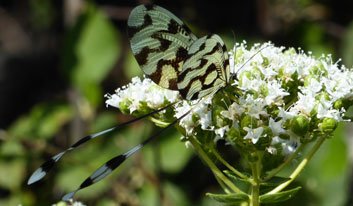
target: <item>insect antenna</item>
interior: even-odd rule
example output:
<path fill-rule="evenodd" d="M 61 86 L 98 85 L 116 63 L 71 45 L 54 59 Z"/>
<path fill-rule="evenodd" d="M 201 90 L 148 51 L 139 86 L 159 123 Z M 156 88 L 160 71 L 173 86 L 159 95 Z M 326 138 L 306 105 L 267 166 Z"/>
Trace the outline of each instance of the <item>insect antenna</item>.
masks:
<path fill-rule="evenodd" d="M 235 73 L 231 74 L 231 79 L 235 77 L 236 77 L 236 76 L 245 65 L 251 61 L 249 60 L 251 60 L 258 54 L 263 50 L 266 48 L 271 46 L 272 45 L 267 45 L 261 48 L 254 54 L 243 63 Z"/>
<path fill-rule="evenodd" d="M 111 173 L 117 168 L 128 158 L 144 147 L 147 144 L 153 140 L 158 137 L 165 131 L 173 126 L 177 123 L 183 118 L 191 112 L 191 110 L 190 110 L 184 114 L 180 117 L 175 120 L 167 126 L 164 128 L 158 131 L 151 136 L 146 139 L 141 143 L 135 146 L 126 152 L 117 156 L 114 157 L 105 163 L 91 174 L 88 178 L 85 179 L 77 189 L 63 196 L 62 200 L 65 201 L 70 201 L 78 191 L 89 186 L 94 184 L 101 180 Z"/>
<path fill-rule="evenodd" d="M 133 123 L 149 116 L 155 114 L 168 108 L 172 106 L 178 102 L 175 102 L 159 109 L 146 114 L 139 117 L 123 123 L 111 128 L 92 134 L 86 136 L 80 139 L 65 150 L 53 156 L 48 160 L 41 165 L 35 172 L 33 172 L 28 181 L 27 184 L 30 185 L 40 180 L 46 176 L 46 175 L 63 156 L 64 154 L 77 148 L 87 142 L 95 138 L 116 130 L 121 128 L 129 124 Z"/>

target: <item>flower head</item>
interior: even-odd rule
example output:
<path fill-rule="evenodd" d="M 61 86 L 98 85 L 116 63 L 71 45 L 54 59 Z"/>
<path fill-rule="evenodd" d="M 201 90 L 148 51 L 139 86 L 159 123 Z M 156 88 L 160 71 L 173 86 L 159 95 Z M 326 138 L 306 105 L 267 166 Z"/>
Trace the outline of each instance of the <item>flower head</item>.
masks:
<path fill-rule="evenodd" d="M 345 106 L 337 102 L 352 101 L 353 81 L 353 72 L 332 62 L 330 55 L 316 58 L 309 54 L 305 54 L 302 50 L 288 49 L 281 47 L 276 47 L 270 43 L 257 44 L 248 49 L 247 44 L 244 42 L 236 45 L 230 53 L 231 72 L 237 76 L 228 87 L 226 91 L 219 92 L 213 97 L 208 96 L 198 100 L 192 101 L 180 100 L 178 92 L 161 88 L 147 78 L 142 79 L 134 78 L 130 84 L 120 89 L 117 89 L 115 94 L 107 96 L 107 105 L 117 107 L 124 111 L 128 110 L 131 113 L 142 110 L 147 111 L 145 107 L 151 110 L 159 109 L 169 103 L 180 102 L 173 107 L 174 119 L 180 117 L 187 112 L 191 112 L 179 121 L 179 127 L 184 129 L 183 135 L 188 136 L 199 135 L 202 139 L 202 131 L 214 133 L 215 140 L 224 139 L 230 143 L 247 148 L 257 144 L 260 139 L 264 137 L 266 144 L 264 150 L 271 154 L 275 153 L 277 146 L 281 145 L 283 154 L 290 154 L 301 141 L 313 139 L 317 132 L 322 130 L 323 121 L 328 118 L 336 123 L 344 120 Z"/>

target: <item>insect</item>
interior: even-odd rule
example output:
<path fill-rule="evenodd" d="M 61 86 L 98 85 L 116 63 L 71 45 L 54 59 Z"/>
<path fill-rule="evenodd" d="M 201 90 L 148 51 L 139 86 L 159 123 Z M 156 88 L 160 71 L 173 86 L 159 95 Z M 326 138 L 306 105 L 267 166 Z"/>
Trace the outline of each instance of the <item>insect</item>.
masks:
<path fill-rule="evenodd" d="M 179 91 L 182 98 L 188 100 L 195 100 L 214 94 L 222 88 L 226 87 L 231 79 L 228 54 L 224 43 L 220 37 L 215 34 L 197 38 L 185 24 L 173 14 L 164 8 L 154 5 L 140 5 L 132 10 L 128 19 L 128 34 L 130 41 L 132 51 L 138 63 L 145 74 L 157 84 L 162 87 L 167 89 Z M 164 128 L 141 143 L 124 153 L 112 158 L 99 168 L 79 186 L 77 190 L 67 194 L 62 199 L 66 201 L 72 199 L 76 192 L 97 182 L 109 174 L 120 165 L 129 157 L 138 151 L 149 142 L 154 139 L 162 132 L 171 127 L 187 115 L 189 111 Z M 55 155 L 41 165 L 32 175 L 28 180 L 28 184 L 32 184 L 42 179 L 67 152 L 73 150 L 88 141 L 102 135 L 159 112 L 174 104 L 165 107 L 114 127 L 82 138 L 66 150 Z"/>

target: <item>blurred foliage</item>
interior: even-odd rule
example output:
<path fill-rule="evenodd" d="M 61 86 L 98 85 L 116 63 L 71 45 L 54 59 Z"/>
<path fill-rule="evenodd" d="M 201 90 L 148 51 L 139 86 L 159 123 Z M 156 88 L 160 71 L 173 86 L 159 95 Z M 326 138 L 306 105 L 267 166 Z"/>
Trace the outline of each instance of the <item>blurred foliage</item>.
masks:
<path fill-rule="evenodd" d="M 128 119 L 114 109 L 105 108 L 103 95 L 128 82 L 133 76 L 142 75 L 130 51 L 126 34 L 126 22 L 129 10 L 138 4 L 130 1 L 91 1 L 47 1 L 39 0 L 23 1 L 1 1 L 0 25 L 8 26 L 0 31 L 0 92 L 1 96 L 0 155 L 0 205 L 48 205 L 58 202 L 63 194 L 74 189 L 93 171 L 107 160 L 139 143 L 156 129 L 146 121 L 141 121 L 117 132 L 99 138 L 67 155 L 44 180 L 32 186 L 26 186 L 27 178 L 40 164 L 52 155 L 66 148 L 81 136 L 105 129 Z M 293 0 L 283 1 L 216 1 L 204 2 L 186 0 L 178 2 L 161 2 L 162 6 L 174 12 L 200 35 L 210 32 L 221 33 L 229 48 L 237 41 L 257 42 L 270 40 L 279 45 L 303 48 L 319 56 L 323 53 L 332 53 L 335 58 L 343 57 L 343 63 L 349 67 L 353 65 L 353 16 L 347 4 L 337 5 L 336 1 Z M 78 193 L 77 198 L 85 204 L 102 206 L 117 205 L 216 205 L 213 200 L 205 196 L 205 192 L 218 192 L 217 184 L 210 172 L 179 139 L 179 135 L 173 131 L 169 131 L 138 154 L 133 157 L 114 173 L 102 181 Z M 330 205 L 345 206 L 352 205 L 352 173 L 348 151 L 353 148 L 349 143 L 352 135 L 343 132 L 352 125 L 346 124 L 341 126 L 335 137 L 326 142 L 294 187 L 303 186 L 295 198 L 286 205 Z"/>
<path fill-rule="evenodd" d="M 68 40 L 63 57 L 63 64 L 64 68 L 68 73 L 68 77 L 75 88 L 78 88 L 82 94 L 91 103 L 97 106 L 103 95 L 101 91 L 100 84 L 106 76 L 108 72 L 112 69 L 115 62 L 119 55 L 121 47 L 118 40 L 119 36 L 114 27 L 104 15 L 103 13 L 92 5 L 87 5 L 87 7 L 78 19 L 76 25 L 68 33 Z"/>
<path fill-rule="evenodd" d="M 352 22 L 348 25 L 347 30 L 342 41 L 342 52 L 343 63 L 348 67 L 352 67 L 353 65 L 353 56 L 352 58 L 353 50 L 353 22 Z"/>

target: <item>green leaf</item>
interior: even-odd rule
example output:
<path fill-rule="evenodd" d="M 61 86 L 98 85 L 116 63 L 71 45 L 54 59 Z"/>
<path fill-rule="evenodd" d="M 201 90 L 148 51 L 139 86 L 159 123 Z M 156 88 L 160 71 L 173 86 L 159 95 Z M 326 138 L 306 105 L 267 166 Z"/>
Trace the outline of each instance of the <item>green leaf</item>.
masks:
<path fill-rule="evenodd" d="M 153 185 L 149 183 L 147 184 L 146 182 L 139 192 L 139 199 L 144 201 L 143 202 L 142 205 L 160 205 L 160 203 L 158 197 L 158 193 L 157 188 Z"/>
<path fill-rule="evenodd" d="M 165 194 L 168 198 L 173 204 L 174 205 L 188 205 L 188 200 L 186 195 L 181 188 L 176 185 L 171 183 L 172 182 L 165 182 L 163 185 L 163 189 Z"/>
<path fill-rule="evenodd" d="M 301 188 L 302 187 L 296 187 L 296 188 L 289 190 L 284 191 L 273 194 L 265 194 L 260 196 L 260 202 L 263 203 L 276 203 L 285 201 L 293 197 Z"/>
<path fill-rule="evenodd" d="M 117 39 L 119 36 L 111 22 L 105 17 L 103 13 L 92 5 L 88 5 L 86 9 L 75 26 L 70 33 L 67 39 L 65 47 L 64 66 L 71 78 L 74 85 L 79 88 L 82 93 L 83 91 L 83 96 L 87 97 L 94 105 L 98 104 L 101 99 L 102 94 L 98 84 L 104 79 L 115 63 L 120 53 L 120 50 Z"/>
<path fill-rule="evenodd" d="M 206 193 L 207 196 L 219 202 L 224 203 L 230 204 L 246 202 L 249 200 L 249 196 L 245 194 L 238 194 L 234 193 L 230 194 L 218 194 Z"/>
<path fill-rule="evenodd" d="M 92 126 L 91 132 L 94 133 L 98 131 L 101 131 L 107 129 L 108 127 L 112 127 L 119 124 L 116 120 L 117 120 L 116 115 L 116 113 L 112 112 L 102 112 L 97 115 L 94 120 L 94 124 Z"/>
<path fill-rule="evenodd" d="M 164 171 L 171 173 L 176 173 L 182 170 L 188 162 L 192 156 L 193 154 L 192 150 L 186 148 L 184 143 L 180 141 L 180 134 L 175 132 L 172 133 L 166 138 L 162 141 L 160 149 L 161 149 L 161 165 Z"/>
<path fill-rule="evenodd" d="M 292 178 L 282 177 L 274 176 L 276 177 L 273 177 L 269 180 L 265 182 L 263 182 L 262 181 L 261 186 L 277 186 L 291 179 Z"/>
<path fill-rule="evenodd" d="M 54 103 L 45 103 L 47 104 L 42 104 L 35 106 L 32 110 L 29 115 L 20 118 L 10 127 L 9 134 L 19 139 L 28 138 L 28 136 L 33 136 L 39 138 L 48 138 L 52 137 L 56 133 L 57 133 L 60 128 L 69 121 L 73 114 L 70 108 L 66 105 Z"/>
<path fill-rule="evenodd" d="M 87 21 L 82 31 L 81 38 L 77 45 L 77 54 L 80 61 L 79 62 L 75 77 L 78 83 L 85 83 L 86 81 L 93 82 L 98 82 L 102 80 L 106 75 L 113 65 L 120 51 L 117 45 L 117 34 L 113 26 L 100 10 L 92 8 L 88 12 L 87 17 Z"/>
<path fill-rule="evenodd" d="M 22 182 L 24 178 L 25 172 L 25 164 L 23 160 L 21 159 L 17 159 L 17 158 L 12 161 L 0 161 L 0 188 L 6 188 L 11 190 L 15 190 L 21 187 Z"/>
<path fill-rule="evenodd" d="M 248 191 L 251 185 L 251 182 L 250 184 L 249 180 L 237 177 L 232 171 L 228 170 L 224 170 L 223 172 L 230 178 L 235 185 L 243 191 Z"/>
<path fill-rule="evenodd" d="M 340 123 L 335 132 L 334 137 L 326 141 L 317 152 L 306 168 L 304 173 L 301 174 L 298 179 L 304 187 L 308 190 L 305 194 L 299 193 L 303 195 L 309 195 L 309 200 L 304 203 L 309 205 L 308 201 L 310 201 L 311 205 L 329 206 L 334 205 L 344 205 L 347 200 L 348 194 L 347 189 L 349 186 L 350 171 L 348 141 L 345 127 L 350 125 L 346 124 Z M 297 197 L 298 201 L 304 199 Z"/>
<path fill-rule="evenodd" d="M 236 176 L 236 174 L 229 170 L 224 170 L 223 172 L 230 178 L 235 181 L 239 181 L 248 182 L 246 179 L 240 178 Z M 245 175 L 249 176 L 250 175 L 246 174 L 242 173 Z"/>
<path fill-rule="evenodd" d="M 124 64 L 124 73 L 128 79 L 130 79 L 136 76 L 141 76 L 142 72 L 143 73 L 135 58 L 131 52 L 129 52 L 126 56 Z"/>
<path fill-rule="evenodd" d="M 303 37 L 302 35 L 303 40 L 303 44 L 307 46 L 313 53 L 313 55 L 315 55 L 319 56 L 323 53 L 333 53 L 332 48 L 330 44 L 331 43 L 326 40 L 325 39 L 325 32 L 323 28 L 316 24 L 310 23 L 306 23 L 308 24 L 304 24 L 303 29 Z"/>
<path fill-rule="evenodd" d="M 342 58 L 345 65 L 349 68 L 353 66 L 353 60 L 352 56 L 353 50 L 353 21 L 348 27 L 344 36 L 342 43 L 342 51 L 341 51 L 343 58 Z"/>
<path fill-rule="evenodd" d="M 78 187 L 82 182 L 86 178 L 94 171 L 105 162 L 111 158 L 114 151 L 119 153 L 120 151 L 116 149 L 116 147 L 110 139 L 110 141 L 103 138 L 95 140 L 93 144 L 85 145 L 84 149 L 75 151 L 75 153 L 70 154 L 67 158 L 62 161 L 60 165 L 60 173 L 55 174 L 57 175 L 55 182 L 55 185 L 61 190 L 67 192 L 72 191 Z M 125 163 L 122 167 L 113 172 L 108 176 L 97 183 L 80 191 L 77 195 L 83 199 L 94 198 L 100 196 L 110 188 L 112 184 L 112 179 L 117 176 L 121 175 L 119 170 L 123 169 L 126 164 Z"/>
<path fill-rule="evenodd" d="M 20 142 L 15 139 L 12 138 L 5 141 L 1 144 L 0 145 L 0 157 L 11 156 L 16 156 L 23 155 L 25 154 L 25 150 L 23 146 Z"/>

